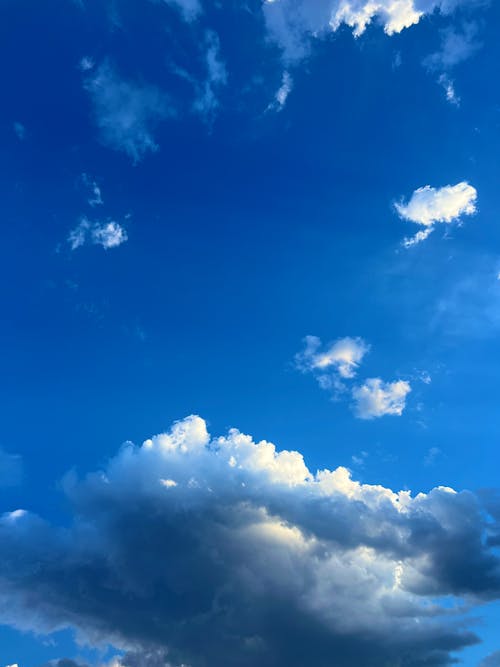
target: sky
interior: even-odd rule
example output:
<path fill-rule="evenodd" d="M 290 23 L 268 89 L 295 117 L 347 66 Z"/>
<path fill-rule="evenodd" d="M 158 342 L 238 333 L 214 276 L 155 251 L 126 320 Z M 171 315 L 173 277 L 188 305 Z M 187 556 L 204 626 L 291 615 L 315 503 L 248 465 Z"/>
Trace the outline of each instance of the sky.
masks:
<path fill-rule="evenodd" d="M 499 5 L 485 0 L 46 0 L 0 0 L 0 64 L 3 95 L 0 107 L 0 309 L 0 667 L 395 667 L 500 667 L 500 483 L 498 477 L 500 342 L 500 86 Z"/>

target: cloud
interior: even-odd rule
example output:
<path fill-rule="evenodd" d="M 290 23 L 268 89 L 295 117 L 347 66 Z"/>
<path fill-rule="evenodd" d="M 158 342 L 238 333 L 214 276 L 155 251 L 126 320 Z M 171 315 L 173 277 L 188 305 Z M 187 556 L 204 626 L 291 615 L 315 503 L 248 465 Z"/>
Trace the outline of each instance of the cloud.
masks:
<path fill-rule="evenodd" d="M 204 56 L 206 72 L 206 78 L 201 84 L 195 83 L 197 94 L 194 104 L 194 110 L 209 120 L 213 120 L 215 113 L 219 106 L 218 94 L 221 88 L 227 84 L 227 70 L 220 53 L 220 42 L 217 34 L 212 31 L 207 31 L 205 37 L 205 42 L 206 50 Z"/>
<path fill-rule="evenodd" d="M 95 67 L 95 63 L 94 59 L 88 56 L 85 56 L 81 58 L 79 63 L 79 67 L 82 72 L 87 72 L 91 70 Z"/>
<path fill-rule="evenodd" d="M 147 84 L 140 84 L 122 79 L 109 63 L 105 62 L 101 65 L 86 78 L 85 85 L 93 103 L 95 120 L 99 129 L 102 142 L 111 148 L 124 152 L 130 156 L 135 164 L 139 162 L 147 152 L 154 152 L 159 149 L 153 135 L 154 130 L 160 121 L 172 116 L 173 112 L 166 95 L 155 86 Z"/>
<path fill-rule="evenodd" d="M 462 30 L 452 27 L 443 30 L 441 34 L 441 45 L 439 50 L 425 58 L 424 63 L 430 70 L 449 70 L 474 55 L 481 46 L 481 44 L 477 39 L 478 28 L 476 24 L 472 22 L 464 25 Z"/>
<path fill-rule="evenodd" d="M 500 667 L 500 650 L 492 653 L 486 657 L 480 662 L 478 667 Z"/>
<path fill-rule="evenodd" d="M 408 247 L 424 240 L 431 234 L 436 223 L 444 223 L 449 224 L 457 221 L 464 215 L 471 215 L 476 212 L 477 190 L 466 181 L 453 185 L 449 185 L 439 188 L 434 188 L 428 185 L 415 190 L 408 202 L 395 203 L 395 208 L 401 218 L 422 225 L 425 229 L 418 232 L 414 237 L 405 239 L 404 245 Z"/>
<path fill-rule="evenodd" d="M 191 22 L 198 18 L 201 13 L 202 9 L 201 4 L 199 0 L 163 0 L 166 4 L 171 5 L 177 8 L 181 13 L 183 17 L 186 21 Z"/>
<path fill-rule="evenodd" d="M 409 382 L 400 380 L 392 382 L 384 382 L 379 378 L 370 378 L 365 381 L 363 385 L 355 387 L 352 391 L 352 396 L 354 400 L 354 411 L 357 417 L 368 420 L 388 415 L 401 416 L 406 404 L 406 397 L 410 393 L 411 389 Z"/>
<path fill-rule="evenodd" d="M 450 103 L 456 106 L 460 106 L 461 101 L 459 97 L 456 92 L 454 82 L 445 74 L 441 74 L 437 82 L 444 88 L 446 100 Z"/>
<path fill-rule="evenodd" d="M 82 175 L 82 181 L 86 188 L 90 191 L 90 195 L 87 201 L 90 206 L 94 207 L 103 204 L 103 202 L 101 190 L 96 181 L 91 178 L 84 172 Z"/>
<path fill-rule="evenodd" d="M 22 141 L 26 138 L 26 130 L 25 126 L 21 123 L 16 121 L 15 123 L 14 121 L 13 128 L 15 133 L 19 140 Z"/>
<path fill-rule="evenodd" d="M 306 336 L 304 351 L 295 356 L 297 366 L 304 371 L 318 372 L 321 374 L 332 371 L 345 379 L 355 377 L 360 364 L 371 347 L 361 338 L 344 337 L 328 345 L 321 351 L 322 344 L 320 339 L 315 336 Z"/>
<path fill-rule="evenodd" d="M 106 249 L 115 248 L 122 244 L 128 240 L 128 236 L 125 228 L 115 221 L 99 222 L 92 222 L 84 217 L 76 227 L 70 231 L 67 241 L 73 251 L 87 243 L 101 246 Z"/>
<path fill-rule="evenodd" d="M 352 29 L 355 36 L 360 36 L 373 21 L 377 20 L 388 35 L 397 33 L 418 23 L 423 17 L 436 11 L 446 13 L 452 11 L 456 6 L 466 1 L 449 0 L 265 0 L 263 10 L 270 38 L 281 48 L 285 61 L 292 62 L 302 59 L 309 52 L 311 38 L 320 38 L 329 33 L 337 31 L 344 24 Z"/>
<path fill-rule="evenodd" d="M 429 70 L 433 72 L 440 72 L 438 82 L 444 89 L 447 101 L 456 106 L 460 106 L 460 99 L 455 90 L 454 83 L 449 75 L 449 71 L 456 66 L 469 58 L 477 52 L 482 45 L 477 39 L 478 28 L 475 23 L 471 22 L 465 24 L 461 30 L 454 27 L 447 28 L 441 32 L 441 44 L 439 50 L 424 58 L 424 66 Z"/>
<path fill-rule="evenodd" d="M 268 105 L 268 110 L 272 110 L 281 111 L 284 107 L 291 92 L 293 88 L 293 79 L 288 71 L 284 71 L 282 77 L 281 84 L 279 88 L 276 92 L 273 101 Z"/>
<path fill-rule="evenodd" d="M 128 442 L 104 469 L 79 480 L 71 473 L 62 484 L 73 516 L 69 525 L 55 526 L 29 512 L 4 514 L 0 521 L 0 622 L 43 633 L 70 626 L 91 645 L 106 643 L 135 657 L 119 659 L 130 667 L 157 667 L 167 660 L 177 666 L 301 667 L 311 663 L 317 667 L 398 664 L 405 667 L 444 666 L 450 664 L 450 654 L 478 640 L 467 628 L 462 597 L 470 604 L 497 598 L 500 594 L 500 561 L 486 538 L 493 525 L 476 495 L 441 487 L 417 495 L 354 481 L 347 469 L 309 471 L 300 452 L 278 451 L 270 441 L 254 442 L 251 437 L 233 429 L 225 436 L 211 439 L 203 419 L 193 415 L 137 447 Z M 174 479 L 176 486 L 164 486 L 162 479 Z"/>
<path fill-rule="evenodd" d="M 0 448 L 0 488 L 5 487 L 11 487 L 19 485 L 21 483 L 23 476 L 23 464 L 21 456 L 10 454 Z"/>

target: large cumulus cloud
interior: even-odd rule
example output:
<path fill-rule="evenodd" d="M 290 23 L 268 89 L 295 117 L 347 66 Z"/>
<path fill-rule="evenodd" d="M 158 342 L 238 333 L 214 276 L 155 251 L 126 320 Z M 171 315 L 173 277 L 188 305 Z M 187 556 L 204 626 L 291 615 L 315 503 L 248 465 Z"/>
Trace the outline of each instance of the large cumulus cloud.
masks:
<path fill-rule="evenodd" d="M 299 452 L 278 451 L 270 442 L 257 442 L 233 429 L 225 437 L 210 439 L 203 420 L 194 416 L 175 424 L 171 431 L 146 441 L 139 447 L 127 443 L 105 469 L 81 479 L 68 475 L 63 485 L 73 513 L 70 525 L 55 527 L 27 511 L 6 512 L 0 520 L 0 621 L 45 632 L 70 625 L 89 643 L 108 642 L 127 654 L 120 662 L 127 666 L 155 667 L 159 665 L 295 667 L 356 667 L 446 665 L 451 653 L 477 640 L 466 626 L 465 607 L 500 596 L 500 567 L 486 537 L 494 522 L 473 494 L 442 487 L 417 495 L 355 482 L 345 468 L 310 473 Z"/>

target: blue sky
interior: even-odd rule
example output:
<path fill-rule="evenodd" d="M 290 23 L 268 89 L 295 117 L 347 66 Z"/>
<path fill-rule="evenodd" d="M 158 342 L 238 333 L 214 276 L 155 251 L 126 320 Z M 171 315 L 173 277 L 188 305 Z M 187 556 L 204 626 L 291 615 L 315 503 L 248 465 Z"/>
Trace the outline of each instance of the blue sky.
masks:
<path fill-rule="evenodd" d="M 500 618 L 500 507 L 498 499 L 500 272 L 498 157 L 500 150 L 499 7 L 480 0 L 351 0 L 226 0 L 63 0 L 42 3 L 6 0 L 0 6 L 0 58 L 4 94 L 0 112 L 1 291 L 0 368 L 0 667 L 208 667 L 232 665 L 355 667 L 445 665 L 455 658 L 468 667 L 500 665 L 497 629 Z"/>

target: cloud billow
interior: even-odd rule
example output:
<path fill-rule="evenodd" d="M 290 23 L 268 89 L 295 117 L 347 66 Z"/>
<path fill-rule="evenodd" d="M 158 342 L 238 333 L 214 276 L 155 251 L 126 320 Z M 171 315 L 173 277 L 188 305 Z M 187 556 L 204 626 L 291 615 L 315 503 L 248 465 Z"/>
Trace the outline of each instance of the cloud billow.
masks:
<path fill-rule="evenodd" d="M 448 185 L 438 188 L 434 188 L 429 185 L 416 189 L 407 202 L 402 201 L 395 204 L 395 208 L 401 219 L 409 221 L 424 227 L 412 237 L 404 240 L 403 245 L 408 248 L 426 239 L 432 232 L 437 224 L 450 224 L 459 221 L 462 216 L 476 214 L 477 190 L 467 182 L 463 181 L 454 185 Z"/>
<path fill-rule="evenodd" d="M 364 33 L 369 25 L 377 21 L 388 35 L 398 33 L 418 23 L 425 16 L 436 12 L 447 13 L 453 11 L 457 6 L 466 4 L 466 0 L 264 0 L 263 10 L 270 39 L 279 46 L 286 62 L 295 62 L 307 55 L 311 39 L 336 31 L 344 25 L 352 29 L 356 37 Z"/>
<path fill-rule="evenodd" d="M 234 429 L 222 438 L 209 438 L 204 421 L 195 415 L 175 424 L 171 431 L 145 441 L 141 448 L 127 443 L 104 470 L 79 480 L 70 474 L 63 484 L 74 515 L 71 527 L 57 527 L 28 512 L 5 513 L 0 520 L 0 621 L 44 633 L 69 625 L 91 644 L 109 643 L 128 654 L 122 665 L 214 667 L 226 664 L 248 667 L 303 667 L 306 663 L 321 667 L 376 667 L 395 664 L 407 667 L 449 664 L 451 653 L 478 640 L 466 627 L 460 608 L 461 599 L 484 601 L 500 596 L 500 562 L 484 539 L 488 528 L 482 506 L 473 494 L 440 487 L 416 496 L 354 481 L 345 467 L 311 473 L 299 452 L 277 451 L 272 442 L 258 442 Z"/>

